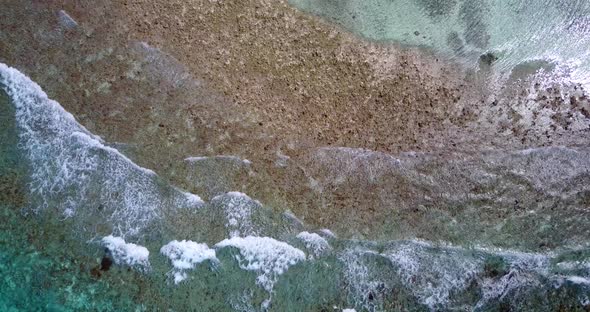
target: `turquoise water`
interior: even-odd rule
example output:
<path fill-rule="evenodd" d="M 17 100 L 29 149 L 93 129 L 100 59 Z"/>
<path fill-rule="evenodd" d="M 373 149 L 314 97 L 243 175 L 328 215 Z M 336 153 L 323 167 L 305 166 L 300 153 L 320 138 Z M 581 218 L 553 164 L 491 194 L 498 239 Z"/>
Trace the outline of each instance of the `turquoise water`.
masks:
<path fill-rule="evenodd" d="M 206 202 L 163 181 L 157 174 L 139 166 L 84 128 L 56 102 L 50 100 L 36 84 L 16 70 L 0 64 L 0 137 L 2 141 L 0 152 L 0 209 L 3 219 L 0 235 L 0 311 L 341 311 L 349 307 L 361 311 L 427 311 L 450 310 L 500 311 L 509 310 L 553 311 L 557 310 L 582 311 L 590 305 L 590 251 L 586 246 L 573 244 L 544 252 L 504 250 L 491 246 L 464 246 L 415 240 L 385 241 L 377 242 L 339 238 L 328 230 L 310 228 L 289 213 L 280 214 L 245 194 L 227 193 Z M 190 240 L 201 245 L 182 245 L 170 255 L 161 248 L 175 240 Z M 108 238 L 112 235 L 121 239 L 115 243 Z M 555 238 L 561 243 L 569 236 Z"/>
<path fill-rule="evenodd" d="M 561 74 L 587 86 L 590 85 L 590 52 L 587 48 L 590 44 L 590 2 L 583 0 L 562 1 L 558 0 L 476 0 L 451 0 L 447 1 L 429 0 L 377 0 L 373 1 L 353 0 L 288 0 L 292 5 L 305 11 L 324 17 L 356 33 L 372 40 L 395 42 L 403 45 L 427 47 L 432 50 L 460 61 L 469 67 L 476 69 L 481 61 L 491 62 L 499 79 L 506 79 L 515 66 L 541 60 L 559 65 Z"/>

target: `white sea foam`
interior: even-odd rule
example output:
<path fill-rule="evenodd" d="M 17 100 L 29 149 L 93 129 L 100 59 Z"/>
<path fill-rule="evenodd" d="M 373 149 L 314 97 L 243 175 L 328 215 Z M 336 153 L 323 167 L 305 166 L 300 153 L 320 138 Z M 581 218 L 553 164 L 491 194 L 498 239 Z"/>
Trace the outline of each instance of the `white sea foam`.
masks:
<path fill-rule="evenodd" d="M 503 297 L 521 289 L 529 289 L 540 285 L 539 277 L 551 275 L 549 269 L 551 256 L 546 254 L 531 253 L 485 248 L 475 248 L 467 250 L 463 248 L 447 245 L 441 245 L 435 246 L 425 241 L 408 241 L 399 244 L 383 253 L 387 256 L 398 269 L 399 274 L 419 301 L 433 310 L 446 308 L 452 292 L 464 290 L 474 279 L 478 279 L 482 293 L 481 298 L 476 305 L 476 309 L 483 307 L 488 303 Z M 481 276 L 484 270 L 485 259 L 492 255 L 499 257 L 505 262 L 507 271 L 504 275 L 496 277 Z"/>
<path fill-rule="evenodd" d="M 349 294 L 350 298 L 354 300 L 354 305 L 364 310 L 374 310 L 375 306 L 381 304 L 379 297 L 374 297 L 370 300 L 368 294 L 378 294 L 382 290 L 389 287 L 387 279 L 381 274 L 377 274 L 369 263 L 371 258 L 376 257 L 383 257 L 376 252 L 359 247 L 355 247 L 347 249 L 338 255 L 338 259 L 344 266 L 344 276 Z"/>
<path fill-rule="evenodd" d="M 191 163 L 199 162 L 209 160 L 223 160 L 236 163 L 238 164 L 242 164 L 247 166 L 251 165 L 251 161 L 247 160 L 248 159 L 243 159 L 237 156 L 229 155 L 217 155 L 215 156 L 210 157 L 204 156 L 197 156 L 185 158 L 185 161 Z"/>
<path fill-rule="evenodd" d="M 212 203 L 221 205 L 226 218 L 226 223 L 225 225 L 228 230 L 230 237 L 245 236 L 249 235 L 254 236 L 259 235 L 258 231 L 253 223 L 252 216 L 256 209 L 261 208 L 261 203 L 252 199 L 244 193 L 236 192 L 230 192 L 225 194 L 214 197 L 211 201 Z"/>
<path fill-rule="evenodd" d="M 587 285 L 590 286 L 590 279 L 578 276 L 570 276 L 566 278 L 568 279 L 567 280 L 575 284 L 583 285 Z"/>
<path fill-rule="evenodd" d="M 142 268 L 143 269 L 149 268 L 149 253 L 148 249 L 142 246 L 131 243 L 126 243 L 123 238 L 110 235 L 111 236 L 104 237 L 101 242 L 103 246 L 109 250 L 115 263 L 119 265 L 125 265 Z"/>
<path fill-rule="evenodd" d="M 477 304 L 476 309 L 484 306 L 489 303 L 509 295 L 522 289 L 528 289 L 540 286 L 539 276 L 549 276 L 550 255 L 535 253 L 527 253 L 494 249 L 482 248 L 481 251 L 488 252 L 503 258 L 507 265 L 507 273 L 498 278 L 484 278 L 480 281 L 481 285 L 482 294 L 481 298 Z"/>
<path fill-rule="evenodd" d="M 254 293 L 254 289 L 250 288 L 238 294 L 231 296 L 227 299 L 231 306 L 233 311 L 250 312 L 256 312 L 261 310 L 253 304 Z"/>
<path fill-rule="evenodd" d="M 399 168 L 403 164 L 401 160 L 391 155 L 366 149 L 341 147 L 322 147 L 315 150 L 311 156 L 313 160 L 326 167 L 328 174 L 323 176 L 322 180 L 329 181 L 339 184 L 343 183 L 348 180 L 350 176 L 362 175 L 369 181 L 373 182 L 378 180 L 382 176 L 394 168 Z M 318 189 L 318 186 L 313 187 Z"/>
<path fill-rule="evenodd" d="M 29 193 L 32 211 L 39 212 L 50 210 L 60 213 L 67 218 L 74 218 L 83 222 L 91 219 L 101 223 L 108 223 L 115 234 L 126 237 L 138 235 L 160 217 L 161 209 L 169 207 L 184 207 L 197 205 L 201 200 L 193 196 L 188 196 L 179 191 L 169 192 L 165 189 L 170 187 L 158 182 L 156 174 L 152 171 L 138 166 L 114 148 L 105 145 L 101 138 L 92 134 L 76 121 L 74 117 L 62 108 L 59 103 L 49 99 L 39 86 L 17 70 L 0 63 L 0 85 L 7 93 L 15 107 L 15 118 L 19 133 L 19 146 L 25 153 L 31 169 Z M 92 230 L 85 224 L 81 229 Z"/>
<path fill-rule="evenodd" d="M 289 211 L 285 211 L 283 214 L 283 216 L 291 222 L 291 224 L 297 227 L 302 228 L 304 227 L 304 224 L 296 215 Z"/>
<path fill-rule="evenodd" d="M 258 272 L 257 283 L 267 291 L 271 292 L 276 281 L 279 276 L 288 270 L 289 267 L 305 260 L 306 257 L 304 252 L 286 243 L 267 237 L 259 237 L 249 236 L 244 238 L 240 237 L 235 237 L 221 241 L 215 245 L 217 248 L 232 247 L 239 249 L 240 253 L 237 259 L 241 268 L 245 270 Z"/>
<path fill-rule="evenodd" d="M 405 242 L 387 251 L 385 254 L 398 269 L 400 275 L 418 300 L 433 310 L 439 309 L 447 304 L 449 297 L 453 291 L 462 290 L 467 286 L 469 281 L 475 277 L 481 270 L 483 265 L 483 260 L 476 258 L 469 258 L 459 251 L 450 249 L 444 250 L 435 249 L 424 243 Z"/>
<path fill-rule="evenodd" d="M 193 208 L 198 207 L 204 204 L 204 201 L 197 195 L 179 190 L 179 192 L 181 192 L 184 197 L 185 198 L 178 198 L 180 199 L 178 203 L 178 205 L 186 204 L 189 208 Z"/>
<path fill-rule="evenodd" d="M 185 161 L 188 162 L 196 162 L 203 161 L 209 159 L 209 157 L 206 157 L 199 156 L 195 157 L 191 157 L 185 158 Z"/>
<path fill-rule="evenodd" d="M 329 244 L 324 238 L 319 235 L 315 233 L 310 233 L 306 231 L 299 233 L 296 237 L 302 240 L 307 249 L 311 253 L 310 258 L 319 257 L 331 250 L 331 246 Z"/>
<path fill-rule="evenodd" d="M 335 238 L 337 237 L 336 234 L 331 231 L 332 230 L 326 229 L 321 229 L 320 232 L 321 233 L 330 238 Z"/>
<path fill-rule="evenodd" d="M 64 10 L 60 10 L 59 12 L 58 10 L 58 19 L 61 26 L 68 29 L 72 29 L 77 27 L 78 23 L 65 11 Z"/>
<path fill-rule="evenodd" d="M 187 240 L 179 241 L 175 240 L 163 246 L 160 250 L 161 254 L 169 258 L 174 268 L 171 273 L 174 278 L 174 283 L 177 284 L 189 277 L 185 271 L 194 269 L 199 263 L 208 260 L 214 262 L 218 262 L 215 250 L 209 248 L 207 244 L 202 244 L 191 241 L 185 241 Z"/>

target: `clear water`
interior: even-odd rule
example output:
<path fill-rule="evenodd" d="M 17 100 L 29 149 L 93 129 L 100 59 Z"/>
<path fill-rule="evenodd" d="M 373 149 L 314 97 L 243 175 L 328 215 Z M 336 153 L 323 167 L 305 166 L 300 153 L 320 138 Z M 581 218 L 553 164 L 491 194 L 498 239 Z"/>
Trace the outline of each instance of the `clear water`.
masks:
<path fill-rule="evenodd" d="M 538 61 L 557 64 L 575 81 L 590 86 L 590 52 L 587 48 L 590 44 L 590 2 L 583 0 L 562 1 L 558 0 L 505 0 L 451 0 L 447 1 L 429 0 L 379 0 L 373 1 L 351 0 L 288 0 L 291 4 L 305 11 L 325 17 L 364 37 L 379 41 L 390 41 L 412 46 L 422 46 L 454 58 L 473 68 L 477 68 L 479 62 L 493 62 L 498 78 L 506 78 L 515 66 Z"/>
<path fill-rule="evenodd" d="M 528 253 L 480 247 L 463 247 L 412 240 L 381 242 L 339 239 L 328 231 L 309 229 L 293 215 L 278 215 L 243 193 L 229 193 L 205 202 L 160 180 L 157 174 L 139 167 L 78 124 L 58 103 L 48 99 L 40 88 L 17 70 L 0 65 L 2 124 L 2 223 L 0 259 L 0 306 L 3 311 L 69 311 L 84 310 L 117 311 L 125 310 L 216 311 L 326 311 L 354 308 L 360 311 L 409 311 L 463 309 L 483 311 L 507 309 L 549 311 L 558 309 L 581 310 L 588 304 L 590 287 L 590 249 L 571 248 L 548 253 Z M 184 266 L 174 263 L 159 251 L 168 241 L 185 239 L 208 244 L 216 257 Z M 122 237 L 127 245 L 106 248 L 101 239 L 111 234 Z M 148 249 L 150 255 L 142 260 L 135 252 L 141 245 Z M 179 251 L 180 256 L 191 259 L 190 251 Z M 219 243 L 230 237 L 244 241 Z M 175 273 L 180 273 L 184 279 L 175 281 Z"/>
<path fill-rule="evenodd" d="M 590 150 L 558 147 L 484 154 L 474 158 L 440 159 L 432 155 L 408 153 L 397 158 L 367 151 L 343 148 L 321 148 L 314 156 L 325 173 L 317 185 L 339 184 L 348 179 L 386 189 L 386 175 L 396 176 L 407 184 L 389 191 L 419 190 L 454 211 L 445 211 L 423 204 L 412 207 L 423 216 L 419 223 L 396 214 L 382 229 L 386 240 L 344 239 L 326 229 L 311 228 L 295 216 L 241 193 L 229 192 L 205 201 L 160 178 L 156 172 L 140 167 L 110 144 L 86 129 L 58 103 L 49 99 L 40 87 L 17 70 L 0 63 L 0 251 L 0 311 L 342 311 L 349 308 L 358 311 L 587 311 L 590 304 L 590 196 Z M 583 1 L 430 1 L 316 1 L 290 0 L 293 5 L 332 20 L 369 39 L 428 47 L 473 66 L 490 59 L 499 77 L 509 73 L 514 66 L 534 60 L 553 62 L 565 68 L 569 78 L 587 84 L 590 3 Z M 229 162 L 209 162 L 195 170 L 207 170 L 207 179 L 196 181 L 213 190 L 225 188 L 222 166 L 248 167 L 247 161 L 221 155 Z M 406 238 L 414 233 L 431 234 L 438 242 Z M 161 249 L 174 241 L 191 240 L 171 249 Z M 116 243 L 106 244 L 105 237 L 116 236 Z M 194 157 L 189 163 L 205 161 Z"/>

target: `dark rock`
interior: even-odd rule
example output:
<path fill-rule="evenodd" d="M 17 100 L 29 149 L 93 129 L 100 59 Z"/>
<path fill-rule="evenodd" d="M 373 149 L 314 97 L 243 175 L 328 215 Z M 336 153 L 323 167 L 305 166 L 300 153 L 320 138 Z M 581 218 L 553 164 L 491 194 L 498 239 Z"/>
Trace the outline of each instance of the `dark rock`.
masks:
<path fill-rule="evenodd" d="M 105 257 L 102 258 L 100 268 L 101 271 L 108 271 L 113 263 L 113 262 L 110 257 L 105 256 Z"/>

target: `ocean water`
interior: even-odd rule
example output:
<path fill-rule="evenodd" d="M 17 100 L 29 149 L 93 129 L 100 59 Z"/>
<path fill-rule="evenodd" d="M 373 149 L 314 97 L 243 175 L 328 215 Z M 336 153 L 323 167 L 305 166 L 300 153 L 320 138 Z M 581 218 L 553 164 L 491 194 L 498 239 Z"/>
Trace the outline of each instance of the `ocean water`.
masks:
<path fill-rule="evenodd" d="M 418 240 L 378 241 L 342 239 L 330 231 L 310 228 L 290 213 L 279 214 L 246 194 L 231 191 L 205 202 L 196 194 L 187 193 L 159 178 L 157 173 L 141 167 L 80 125 L 60 104 L 48 98 L 40 87 L 16 69 L 0 64 L 0 113 L 1 123 L 0 176 L 2 224 L 0 230 L 0 311 L 345 311 L 425 311 L 458 310 L 492 311 L 507 310 L 556 311 L 583 311 L 590 303 L 590 248 L 577 242 L 567 243 L 574 235 L 554 238 L 561 247 L 544 252 L 526 252 L 481 245 L 456 245 Z M 548 172 L 546 176 L 531 177 L 550 192 L 566 181 Z M 370 156 L 365 153 L 363 170 L 370 170 Z M 537 157 L 547 150 L 520 152 Z M 398 166 L 404 161 L 387 159 Z M 418 170 L 407 164 L 405 171 Z M 326 148 L 319 153 L 335 152 Z M 529 158 L 527 166 L 536 166 Z M 380 159 L 377 165 L 388 165 Z M 577 177 L 575 170 L 569 176 Z"/>
<path fill-rule="evenodd" d="M 0 64 L 0 294 L 0 311 L 587 311 L 590 307 L 590 151 L 587 147 L 543 147 L 525 150 L 493 151 L 467 156 L 462 154 L 443 157 L 426 153 L 385 154 L 361 149 L 323 146 L 310 151 L 308 173 L 312 190 L 333 189 L 353 190 L 368 195 L 380 207 L 394 207 L 375 228 L 382 232 L 379 239 L 348 235 L 346 220 L 337 220 L 338 229 L 313 228 L 290 212 L 231 189 L 235 185 L 226 181 L 253 174 L 252 162 L 232 155 L 183 159 L 194 187 L 208 193 L 192 194 L 160 177 L 159 173 L 140 166 L 111 143 L 83 127 L 78 120 L 19 70 Z M 328 19 L 370 40 L 424 47 L 464 64 L 469 69 L 489 65 L 500 84 L 525 67 L 547 70 L 552 77 L 590 85 L 590 1 L 397 0 L 289 0 L 295 7 Z M 142 42 L 134 47 L 146 55 L 153 75 L 168 75 L 173 87 L 195 87 L 187 76 L 155 49 Z M 80 26 L 63 10 L 57 14 L 61 25 L 69 29 Z M 281 157 L 276 166 L 286 165 Z"/>
<path fill-rule="evenodd" d="M 475 0 L 450 0 L 446 1 L 432 0 L 378 0 L 374 1 L 352 0 L 288 0 L 291 4 L 300 9 L 326 18 L 342 26 L 355 33 L 372 40 L 398 43 L 403 45 L 424 47 L 457 60 L 469 67 L 476 69 L 483 63 L 492 65 L 498 80 L 502 81 L 507 80 L 515 66 L 533 66 L 538 68 L 539 64 L 550 64 L 556 67 L 561 74 L 572 80 L 588 87 L 590 83 L 590 60 L 588 47 L 590 43 L 590 2 L 583 0 L 562 1 L 558 0 Z"/>

